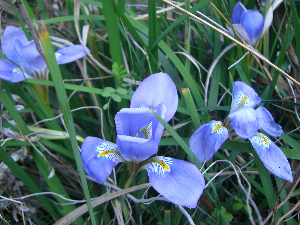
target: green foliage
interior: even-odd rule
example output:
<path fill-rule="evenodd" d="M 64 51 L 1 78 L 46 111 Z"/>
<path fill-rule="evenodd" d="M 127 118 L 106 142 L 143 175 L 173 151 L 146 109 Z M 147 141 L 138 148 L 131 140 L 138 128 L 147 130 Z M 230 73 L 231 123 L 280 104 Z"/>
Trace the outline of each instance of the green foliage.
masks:
<path fill-rule="evenodd" d="M 282 126 L 285 133 L 279 139 L 271 139 L 280 147 L 291 163 L 294 174 L 299 174 L 300 146 L 298 103 L 296 99 L 298 86 L 290 87 L 287 80 L 274 66 L 286 71 L 290 75 L 298 76 L 300 47 L 299 30 L 299 3 L 285 0 L 274 14 L 272 26 L 257 47 L 258 51 L 275 65 L 271 66 L 260 60 L 272 77 L 271 81 L 251 54 L 239 61 L 247 51 L 238 44 L 219 57 L 217 56 L 233 42 L 225 36 L 176 9 L 159 12 L 155 11 L 169 7 L 167 3 L 151 0 L 137 4 L 136 0 L 123 1 L 101 0 L 82 0 L 78 6 L 78 1 L 65 0 L 60 4 L 48 5 L 42 0 L 23 0 L 31 22 L 42 18 L 54 39 L 41 42 L 50 72 L 49 80 L 29 79 L 17 84 L 1 81 L 0 94 L 1 107 L 0 130 L 0 187 L 3 204 L 10 204 L 7 208 L 1 207 L 0 216 L 10 224 L 17 223 L 14 214 L 23 223 L 23 218 L 36 224 L 52 224 L 81 206 L 77 204 L 70 204 L 65 198 L 76 200 L 87 200 L 89 212 L 82 214 L 73 224 L 116 224 L 117 215 L 130 224 L 187 224 L 187 218 L 178 207 L 166 201 L 154 201 L 149 204 L 136 203 L 128 198 L 147 199 L 158 196 L 153 188 L 134 191 L 130 196 L 120 198 L 120 208 L 116 210 L 110 201 L 93 208 L 89 197 L 108 196 L 115 191 L 103 185 L 86 179 L 80 156 L 81 137 L 94 136 L 115 143 L 116 135 L 113 119 L 118 111 L 130 105 L 130 100 L 140 81 L 155 72 L 168 73 L 177 87 L 179 98 L 177 112 L 174 118 L 168 123 L 158 118 L 165 127 L 164 138 L 160 141 L 159 154 L 193 162 L 204 172 L 206 183 L 210 182 L 204 192 L 215 209 L 209 210 L 205 204 L 198 203 L 199 209 L 185 209 L 195 224 L 251 224 L 249 214 L 258 222 L 258 216 L 253 207 L 248 211 L 246 196 L 237 182 L 237 176 L 225 160 L 230 161 L 244 172 L 244 177 L 240 176 L 241 182 L 246 191 L 251 190 L 251 196 L 264 220 L 273 209 L 276 202 L 287 201 L 282 207 L 278 208 L 274 217 L 275 224 L 284 214 L 288 225 L 299 224 L 298 218 L 290 218 L 297 212 L 290 212 L 293 205 L 299 202 L 299 187 L 287 196 L 292 187 L 297 187 L 296 183 L 285 185 L 285 181 L 269 173 L 247 140 L 227 140 L 211 160 L 202 165 L 189 147 L 189 138 L 197 127 L 212 120 L 224 121 L 230 111 L 232 85 L 234 81 L 241 80 L 253 87 L 262 99 L 262 103 L 271 113 L 277 123 Z M 204 0 L 193 2 L 186 0 L 183 7 L 196 15 L 197 10 L 225 28 L 226 23 L 218 12 L 212 7 L 212 2 L 230 22 L 235 0 Z M 52 50 L 69 42 L 79 44 L 81 39 L 85 42 L 85 36 L 93 57 L 58 66 Z M 20 16 L 18 4 L 12 4 L 12 8 L 4 8 L 3 26 L 20 24 L 32 40 L 26 29 L 29 25 Z M 126 165 L 118 165 L 107 182 L 120 188 L 124 188 L 129 175 Z M 134 180 L 132 186 L 147 183 L 149 178 L 144 170 Z M 258 1 L 241 1 L 249 7 L 264 12 L 263 4 Z M 32 214 L 21 210 L 20 203 L 32 206 L 36 211 Z M 45 102 L 37 87 L 49 91 L 49 102 Z M 20 198 L 25 195 L 49 192 L 56 194 L 43 194 L 30 198 Z M 59 137 L 54 139 L 45 139 L 51 132 Z M 19 182 L 19 186 L 2 179 L 8 178 Z M 223 169 L 231 175 L 222 173 L 214 176 Z M 182 88 L 188 88 L 188 92 L 182 94 Z M 6 199 L 18 199 L 12 203 Z M 20 156 L 21 148 L 25 152 Z M 79 15 L 74 14 L 78 8 Z M 6 57 L 0 53 L 1 59 Z"/>

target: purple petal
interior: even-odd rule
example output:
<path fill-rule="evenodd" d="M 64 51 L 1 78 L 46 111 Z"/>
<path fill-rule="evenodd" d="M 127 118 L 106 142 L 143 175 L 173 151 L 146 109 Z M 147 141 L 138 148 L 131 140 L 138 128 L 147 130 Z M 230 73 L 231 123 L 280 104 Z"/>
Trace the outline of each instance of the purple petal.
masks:
<path fill-rule="evenodd" d="M 87 137 L 84 141 L 81 147 L 81 156 L 84 168 L 87 174 L 97 181 L 103 183 L 105 182 L 111 173 L 113 168 L 120 162 L 124 162 L 124 159 L 120 155 L 115 144 L 106 141 L 95 137 Z"/>
<path fill-rule="evenodd" d="M 124 108 L 118 112 L 115 117 L 116 130 L 118 135 L 125 135 L 135 137 L 138 133 L 138 137 L 154 140 L 158 145 L 160 141 L 162 133 L 164 128 L 155 117 L 149 108 Z M 166 109 L 165 109 L 164 105 L 160 104 L 156 111 L 164 119 Z M 145 137 L 145 132 L 147 132 L 147 137 Z M 144 129 L 144 133 L 141 132 L 142 129 Z"/>
<path fill-rule="evenodd" d="M 236 109 L 240 107 L 247 106 L 253 108 L 261 102 L 261 98 L 258 95 L 253 88 L 246 84 L 240 81 L 236 81 L 233 85 L 232 96 L 231 113 L 235 111 Z"/>
<path fill-rule="evenodd" d="M 269 111 L 265 108 L 261 106 L 262 107 L 257 108 L 256 110 L 258 125 L 258 129 L 264 130 L 266 132 L 270 135 L 275 137 L 279 137 L 280 136 L 284 133 L 281 126 L 275 123 L 275 122 L 272 116 Z"/>
<path fill-rule="evenodd" d="M 27 78 L 31 78 L 31 76 L 23 72 L 19 67 L 12 63 L 6 60 L 2 59 L 0 59 L 0 79 L 8 81 L 13 83 L 20 82 Z"/>
<path fill-rule="evenodd" d="M 223 127 L 221 122 L 217 121 L 211 121 L 210 123 L 204 124 L 197 129 L 191 136 L 189 141 L 189 145 L 191 149 L 197 157 L 202 164 L 205 160 L 210 160 L 214 154 L 218 151 L 220 147 L 228 137 L 228 130 L 224 127 Z"/>
<path fill-rule="evenodd" d="M 139 162 L 145 160 L 151 156 L 157 153 L 158 147 L 157 143 L 152 140 L 144 139 L 145 138 L 134 137 L 122 135 L 118 135 L 117 138 L 117 143 L 118 149 L 123 158 L 127 161 L 135 161 Z"/>
<path fill-rule="evenodd" d="M 249 138 L 255 135 L 258 129 L 256 114 L 256 111 L 250 107 L 242 107 L 232 113 L 229 114 L 228 117 L 231 121 L 231 125 L 234 129 L 237 135 L 245 139 Z"/>
<path fill-rule="evenodd" d="M 48 74 L 47 69 L 47 65 L 36 48 L 34 41 L 30 41 L 28 44 L 23 47 L 22 52 L 22 61 L 23 59 L 22 65 L 25 69 L 27 73 L 34 77 L 42 79 L 46 79 L 45 75 L 46 76 Z"/>
<path fill-rule="evenodd" d="M 247 32 L 251 40 L 251 45 L 255 44 L 259 37 L 259 36 L 263 29 L 264 25 L 264 18 L 262 14 L 260 12 L 256 11 L 246 10 L 243 14 L 241 18 L 241 23 Z"/>
<path fill-rule="evenodd" d="M 178 97 L 176 87 L 174 83 L 167 73 L 157 73 L 151 75 L 142 82 L 136 90 L 132 97 L 131 102 L 130 108 L 139 108 L 144 107 L 148 108 L 150 105 L 155 111 L 162 102 L 166 108 L 166 112 L 164 120 L 168 122 L 174 115 L 177 109 L 178 103 Z"/>
<path fill-rule="evenodd" d="M 196 208 L 199 199 L 205 187 L 205 182 L 203 176 L 199 170 L 195 165 L 188 162 L 167 157 L 158 156 L 154 158 L 152 162 L 144 166 L 148 173 L 150 182 L 154 189 L 174 204 L 179 205 L 185 206 L 191 208 Z"/>
<path fill-rule="evenodd" d="M 28 40 L 23 30 L 13 26 L 7 26 L 4 31 L 1 45 L 4 53 L 8 59 L 17 64 L 18 64 L 18 62 L 17 57 L 18 57 L 17 53 L 15 49 L 15 40 L 19 40 L 22 46 L 26 45 L 28 42 Z"/>
<path fill-rule="evenodd" d="M 237 2 L 233 10 L 232 17 L 232 24 L 240 24 L 241 19 L 242 15 L 246 10 L 246 9 L 242 3 L 238 2 Z"/>
<path fill-rule="evenodd" d="M 156 119 L 153 114 L 149 108 L 123 108 L 117 113 L 115 117 L 115 121 L 117 133 L 119 135 L 125 135 L 135 137 L 138 132 L 146 126 L 149 125 L 154 118 Z"/>
<path fill-rule="evenodd" d="M 266 136 L 264 134 L 258 133 L 253 137 L 250 140 L 255 150 L 263 163 L 268 170 L 277 176 L 286 180 L 293 182 L 293 177 L 290 165 L 286 157 L 279 147 Z"/>
<path fill-rule="evenodd" d="M 72 45 L 70 46 L 64 47 L 55 52 L 55 54 L 57 61 L 58 64 L 65 64 L 79 59 L 87 55 L 82 45 Z M 91 51 L 88 49 L 87 47 L 88 51 Z"/>

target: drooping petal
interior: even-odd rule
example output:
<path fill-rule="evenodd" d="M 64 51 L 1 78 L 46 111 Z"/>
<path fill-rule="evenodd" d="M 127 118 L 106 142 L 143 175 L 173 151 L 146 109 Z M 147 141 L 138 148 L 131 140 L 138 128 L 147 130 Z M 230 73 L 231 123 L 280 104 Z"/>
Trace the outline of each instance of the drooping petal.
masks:
<path fill-rule="evenodd" d="M 65 64 L 79 59 L 87 55 L 82 45 L 72 45 L 70 46 L 64 47 L 55 52 L 55 54 L 57 61 L 58 64 Z"/>
<path fill-rule="evenodd" d="M 118 150 L 122 156 L 126 161 L 136 161 L 140 162 L 145 160 L 154 154 L 156 154 L 158 150 L 158 146 L 157 143 L 152 140 L 147 139 L 143 138 L 127 136 L 123 135 L 117 135 L 117 141 L 116 139 Z"/>
<path fill-rule="evenodd" d="M 23 30 L 13 26 L 7 26 L 4 31 L 2 38 L 1 46 L 3 50 L 3 52 L 6 56 L 8 59 L 17 64 L 18 64 L 17 56 L 17 52 L 15 50 L 15 40 L 18 39 L 23 46 L 27 44 L 28 42 L 28 40 Z"/>
<path fill-rule="evenodd" d="M 255 135 L 258 129 L 258 124 L 256 116 L 256 111 L 250 107 L 242 107 L 231 113 L 227 116 L 231 121 L 231 125 L 234 129 L 237 135 L 245 139 L 249 138 Z"/>
<path fill-rule="evenodd" d="M 256 11 L 247 10 L 242 14 L 241 21 L 241 25 L 244 27 L 248 34 L 251 40 L 250 44 L 252 45 L 255 44 L 259 37 L 259 36 L 263 29 L 264 25 L 264 18 L 262 14 L 260 12 Z"/>
<path fill-rule="evenodd" d="M 23 59 L 22 65 L 25 69 L 27 73 L 34 77 L 42 79 L 47 79 L 42 75 L 45 75 L 47 70 L 47 65 L 36 48 L 34 41 L 30 41 L 28 44 L 23 47 L 22 52 L 22 61 Z"/>
<path fill-rule="evenodd" d="M 124 160 L 120 155 L 115 144 L 106 141 L 99 138 L 93 137 L 87 137 L 84 141 L 81 147 L 81 156 L 84 168 L 87 174 L 99 182 L 104 183 L 107 179 L 111 173 L 113 168 L 120 162 L 123 162 Z"/>
<path fill-rule="evenodd" d="M 233 10 L 232 17 L 232 23 L 235 24 L 240 24 L 241 19 L 242 15 L 246 10 L 246 9 L 242 3 L 238 2 L 237 2 Z"/>
<path fill-rule="evenodd" d="M 178 97 L 176 87 L 174 83 L 167 73 L 157 73 L 151 75 L 147 78 L 141 83 L 132 96 L 130 108 L 139 108 L 144 107 L 149 108 L 150 105 L 155 111 L 162 102 L 167 109 L 164 120 L 168 122 L 174 115 L 177 109 L 178 103 Z"/>
<path fill-rule="evenodd" d="M 154 189 L 170 201 L 175 204 L 185 206 L 191 208 L 195 208 L 200 197 L 205 187 L 205 182 L 203 176 L 199 170 L 195 165 L 188 162 L 167 157 L 158 156 L 154 158 L 152 162 L 144 166 L 148 173 L 150 182 Z"/>
<path fill-rule="evenodd" d="M 8 81 L 13 83 L 20 82 L 27 78 L 31 78 L 31 76 L 23 72 L 19 67 L 12 63 L 6 60 L 2 59 L 0 59 L 0 79 Z"/>
<path fill-rule="evenodd" d="M 270 135 L 275 137 L 279 137 L 280 136 L 284 133 L 281 126 L 275 123 L 275 122 L 272 116 L 269 111 L 265 108 L 261 106 L 262 107 L 257 108 L 256 110 L 258 125 L 258 129 L 264 130 L 266 132 Z"/>
<path fill-rule="evenodd" d="M 277 145 L 266 136 L 264 134 L 258 133 L 253 137 L 250 140 L 255 150 L 263 163 L 268 170 L 277 176 L 291 182 L 293 181 L 293 177 L 290 165 L 285 155 Z"/>
<path fill-rule="evenodd" d="M 235 111 L 236 109 L 240 107 L 247 106 L 253 108 L 261 102 L 261 98 L 258 95 L 253 88 L 243 82 L 239 81 L 235 81 L 233 85 L 232 96 L 231 113 Z"/>
<path fill-rule="evenodd" d="M 218 151 L 220 147 L 228 137 L 228 130 L 224 127 L 223 127 L 221 122 L 217 121 L 211 121 L 210 123 L 204 124 L 197 129 L 191 136 L 189 141 L 189 145 L 191 149 L 197 157 L 202 164 L 205 160 L 210 160 L 214 154 Z"/>
<path fill-rule="evenodd" d="M 156 119 L 153 114 L 149 108 L 123 108 L 117 113 L 115 117 L 115 121 L 117 133 L 119 135 L 125 135 L 135 137 L 139 130 L 143 129 L 145 126 L 149 125 L 154 118 Z"/>

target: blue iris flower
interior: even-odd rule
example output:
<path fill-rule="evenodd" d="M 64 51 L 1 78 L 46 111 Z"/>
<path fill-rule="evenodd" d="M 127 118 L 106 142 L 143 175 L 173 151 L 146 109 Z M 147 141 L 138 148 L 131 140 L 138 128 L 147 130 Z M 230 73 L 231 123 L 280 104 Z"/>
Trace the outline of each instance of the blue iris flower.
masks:
<path fill-rule="evenodd" d="M 128 165 L 130 174 L 135 176 L 142 168 L 148 172 L 150 182 L 155 190 L 167 199 L 175 204 L 195 208 L 205 186 L 205 182 L 203 176 L 197 167 L 193 164 L 188 162 L 167 157 L 158 156 L 150 157 L 157 153 L 160 140 L 164 128 L 154 116 L 152 112 L 149 108 L 150 107 L 167 122 L 173 117 L 177 109 L 178 101 L 176 86 L 168 75 L 164 73 L 158 73 L 150 76 L 144 80 L 134 93 L 132 97 L 130 108 L 125 108 L 121 110 L 116 114 L 115 119 L 117 134 L 116 144 L 94 137 L 87 137 L 84 141 L 81 148 L 81 155 L 84 168 L 87 174 L 94 178 L 97 181 L 103 183 L 107 180 L 113 169 L 119 162 L 124 162 Z"/>
<path fill-rule="evenodd" d="M 237 2 L 234 8 L 232 15 L 232 24 L 235 30 L 240 34 L 243 39 L 253 46 L 265 32 L 269 27 L 271 24 L 273 17 L 273 10 L 270 10 L 270 13 L 268 13 L 265 19 L 261 13 L 255 10 L 247 10 L 242 3 L 238 2 Z"/>
<path fill-rule="evenodd" d="M 293 181 L 292 171 L 289 163 L 285 155 L 275 143 L 265 135 L 258 132 L 259 129 L 274 137 L 278 137 L 282 135 L 283 131 L 280 125 L 276 124 L 272 116 L 268 110 L 261 106 L 255 110 L 254 107 L 258 105 L 261 101 L 254 89 L 242 82 L 238 81 L 233 84 L 232 99 L 232 105 L 231 112 L 227 117 L 231 122 L 231 126 L 235 131 L 238 136 L 244 139 L 249 139 L 261 160 L 267 169 L 277 176 L 286 180 Z"/>
<path fill-rule="evenodd" d="M 13 26 L 9 26 L 5 28 L 2 38 L 2 50 L 4 54 L 10 61 L 4 59 L 0 59 L 0 79 L 15 83 L 20 82 L 27 78 L 34 78 L 47 80 L 49 72 L 47 68 L 47 65 L 37 50 L 34 41 L 28 41 L 28 40 L 23 30 Z M 83 57 L 87 55 L 86 54 L 82 45 L 71 45 L 73 46 L 64 47 L 55 52 L 56 59 L 58 64 L 63 64 L 71 62 Z"/>
<path fill-rule="evenodd" d="M 240 81 L 236 81 L 233 85 L 231 111 L 227 118 L 230 122 L 230 127 L 234 129 L 236 135 L 244 139 L 249 139 L 258 155 L 267 169 L 277 176 L 286 180 L 293 181 L 292 171 L 289 163 L 285 155 L 275 143 L 265 135 L 258 132 L 259 129 L 274 137 L 278 137 L 282 135 L 283 131 L 280 125 L 276 124 L 272 116 L 268 110 L 262 106 L 254 109 L 261 101 L 261 99 L 253 88 Z M 228 130 L 223 126 L 221 122 L 215 121 L 211 121 L 210 123 L 204 124 L 194 132 L 189 141 L 190 147 L 200 161 L 210 160 L 224 142 L 228 137 Z"/>

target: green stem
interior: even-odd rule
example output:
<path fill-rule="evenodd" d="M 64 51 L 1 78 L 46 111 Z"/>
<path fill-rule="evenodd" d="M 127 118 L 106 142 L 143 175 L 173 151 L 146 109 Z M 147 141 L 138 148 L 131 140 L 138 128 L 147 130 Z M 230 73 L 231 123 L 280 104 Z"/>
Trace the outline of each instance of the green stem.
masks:
<path fill-rule="evenodd" d="M 131 175 L 130 176 L 127 182 L 124 187 L 124 189 L 127 189 L 129 187 L 133 180 L 135 176 Z"/>

